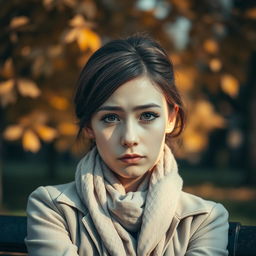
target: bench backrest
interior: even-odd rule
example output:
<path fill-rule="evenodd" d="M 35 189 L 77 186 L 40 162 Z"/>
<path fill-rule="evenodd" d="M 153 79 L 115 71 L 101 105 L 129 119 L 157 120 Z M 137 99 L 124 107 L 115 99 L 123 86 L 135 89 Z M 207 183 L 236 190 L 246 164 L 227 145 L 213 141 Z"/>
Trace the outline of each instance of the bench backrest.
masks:
<path fill-rule="evenodd" d="M 0 216 L 0 252 L 17 252 L 25 254 L 27 251 L 24 241 L 27 231 L 27 219 L 26 217 L 18 216 Z M 4 254 L 8 256 L 8 253 Z"/>
<path fill-rule="evenodd" d="M 26 255 L 27 250 L 24 241 L 26 235 L 27 225 L 27 221 L 26 217 L 16 216 L 0 216 L 0 253 L 2 256 L 1 252 L 6 252 L 6 256 L 10 253 L 22 253 L 19 255 Z M 228 246 L 229 256 L 256 256 L 256 226 L 243 226 L 237 222 L 230 222 L 229 235 L 229 241 Z"/>

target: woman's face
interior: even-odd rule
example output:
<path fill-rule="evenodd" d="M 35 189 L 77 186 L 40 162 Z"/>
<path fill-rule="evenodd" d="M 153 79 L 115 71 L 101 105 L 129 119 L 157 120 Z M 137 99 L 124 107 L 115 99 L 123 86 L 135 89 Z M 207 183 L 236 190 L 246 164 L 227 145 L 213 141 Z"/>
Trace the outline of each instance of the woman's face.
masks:
<path fill-rule="evenodd" d="M 118 175 L 121 180 L 128 179 L 136 179 L 152 169 L 158 161 L 165 142 L 165 135 L 173 130 L 177 109 L 171 113 L 169 112 L 166 100 L 160 89 L 155 86 L 147 77 L 143 76 L 132 80 L 120 86 L 96 112 L 92 118 L 90 128 L 85 128 L 90 137 L 95 139 L 98 150 L 101 157 L 110 169 Z"/>

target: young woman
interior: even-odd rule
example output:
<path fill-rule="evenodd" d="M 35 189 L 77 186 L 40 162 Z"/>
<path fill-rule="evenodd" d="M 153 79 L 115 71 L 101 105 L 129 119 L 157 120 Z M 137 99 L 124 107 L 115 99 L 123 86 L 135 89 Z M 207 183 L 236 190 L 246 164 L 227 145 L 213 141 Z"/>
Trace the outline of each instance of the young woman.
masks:
<path fill-rule="evenodd" d="M 81 160 L 77 167 L 75 181 L 64 185 L 40 187 L 30 195 L 27 208 L 28 222 L 28 231 L 26 243 L 30 256 L 88 256 L 92 255 L 109 256 L 147 256 L 184 256 L 221 256 L 228 255 L 226 248 L 228 240 L 228 214 L 222 205 L 208 201 L 182 191 L 182 180 L 178 173 L 176 161 L 166 142 L 179 135 L 184 127 L 184 112 L 182 102 L 174 82 L 173 67 L 166 53 L 159 44 L 147 37 L 134 36 L 127 39 L 111 41 L 94 53 L 81 72 L 75 97 L 76 112 L 80 125 L 79 135 L 84 134 L 93 141 L 94 146 Z"/>

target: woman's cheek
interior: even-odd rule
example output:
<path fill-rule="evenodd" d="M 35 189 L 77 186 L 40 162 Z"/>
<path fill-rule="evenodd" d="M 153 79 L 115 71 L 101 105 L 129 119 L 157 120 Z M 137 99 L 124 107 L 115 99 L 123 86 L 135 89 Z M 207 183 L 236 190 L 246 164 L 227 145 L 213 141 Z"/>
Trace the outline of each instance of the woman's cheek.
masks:
<path fill-rule="evenodd" d="M 154 136 L 158 136 L 160 137 L 164 135 L 165 134 L 166 124 L 165 120 L 161 119 L 162 120 L 158 120 L 152 125 L 151 129 L 152 127 L 152 132 L 156 135 Z"/>
<path fill-rule="evenodd" d="M 110 140 L 111 140 L 111 137 L 112 139 L 114 134 L 115 136 L 114 129 L 113 127 L 101 127 L 101 129 L 97 132 L 99 133 L 99 137 L 100 137 L 102 141 L 106 142 Z"/>

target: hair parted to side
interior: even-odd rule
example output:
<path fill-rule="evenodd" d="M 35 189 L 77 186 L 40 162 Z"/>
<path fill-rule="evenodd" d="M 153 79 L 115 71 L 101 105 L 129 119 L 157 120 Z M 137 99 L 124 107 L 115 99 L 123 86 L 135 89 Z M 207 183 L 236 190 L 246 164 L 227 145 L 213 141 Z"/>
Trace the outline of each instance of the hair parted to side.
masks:
<path fill-rule="evenodd" d="M 123 84 L 135 78 L 142 76 L 147 76 L 154 84 L 160 88 L 164 95 L 171 111 L 175 103 L 179 108 L 176 119 L 175 128 L 168 137 L 177 137 L 183 130 L 185 123 L 185 115 L 184 108 L 181 97 L 176 87 L 174 77 L 173 66 L 166 52 L 158 43 L 148 36 L 140 35 L 136 35 L 124 39 L 114 40 L 109 42 L 99 49 L 91 56 L 81 72 L 78 81 L 77 88 L 74 99 L 76 115 L 79 121 L 79 127 L 78 138 L 81 134 L 83 128 L 89 125 L 93 115 L 100 106 L 112 95 L 115 90 Z"/>

